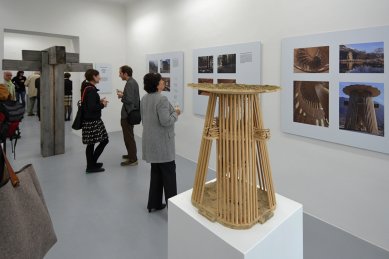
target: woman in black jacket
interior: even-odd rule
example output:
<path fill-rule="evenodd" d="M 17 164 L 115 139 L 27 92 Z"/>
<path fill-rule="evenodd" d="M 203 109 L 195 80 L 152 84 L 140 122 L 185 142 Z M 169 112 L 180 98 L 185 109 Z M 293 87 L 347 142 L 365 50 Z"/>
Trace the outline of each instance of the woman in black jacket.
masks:
<path fill-rule="evenodd" d="M 101 110 L 107 106 L 108 102 L 105 98 L 100 99 L 98 92 L 98 90 L 95 85 L 99 83 L 100 79 L 99 71 L 92 69 L 88 69 L 85 74 L 86 81 L 83 86 L 83 93 L 82 102 L 83 112 L 82 135 L 82 142 L 87 145 L 86 150 L 86 154 L 87 164 L 86 173 L 104 172 L 103 163 L 96 163 L 102 153 L 105 147 L 109 142 L 107 133 L 103 122 L 101 119 Z M 97 142 L 99 144 L 95 149 L 94 147 Z"/>
<path fill-rule="evenodd" d="M 72 111 L 72 81 L 70 80 L 71 74 L 69 73 L 65 73 L 64 76 L 64 101 L 65 117 L 65 121 L 70 121 L 70 119 Z"/>

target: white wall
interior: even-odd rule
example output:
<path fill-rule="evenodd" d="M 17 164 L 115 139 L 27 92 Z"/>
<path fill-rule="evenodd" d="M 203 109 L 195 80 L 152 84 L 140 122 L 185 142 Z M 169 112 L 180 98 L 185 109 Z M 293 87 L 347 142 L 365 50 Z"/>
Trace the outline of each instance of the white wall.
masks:
<path fill-rule="evenodd" d="M 22 50 L 42 50 L 48 48 L 52 46 L 65 46 L 67 52 L 74 52 L 73 40 L 69 38 L 59 37 L 58 36 L 54 37 L 26 34 L 18 32 L 4 32 L 4 59 L 15 59 L 22 60 Z"/>
<path fill-rule="evenodd" d="M 80 39 L 80 62 L 101 63 L 111 63 L 114 69 L 113 80 L 113 89 L 119 88 L 123 86 L 122 82 L 117 76 L 116 68 L 126 63 L 126 11 L 123 5 L 112 3 L 104 3 L 89 1 L 54 1 L 48 0 L 26 1 L 0 0 L 0 59 L 3 59 L 4 54 L 2 50 L 3 46 L 4 29 L 20 30 L 72 36 L 78 36 Z M 114 93 L 105 95 L 110 102 L 108 108 L 103 111 L 103 119 L 106 125 L 108 131 L 113 131 L 120 130 L 120 112 L 121 104 Z M 74 85 L 74 100 L 79 100 L 79 85 Z"/>
<path fill-rule="evenodd" d="M 389 2 L 385 0 L 378 0 L 370 2 L 356 0 L 330 0 L 326 1 L 310 0 L 289 1 L 285 0 L 264 1 L 254 0 L 196 0 L 136 1 L 128 6 L 128 64 L 134 68 L 134 76 L 142 86 L 142 76 L 146 73 L 145 54 L 173 51 L 185 51 L 185 83 L 192 82 L 192 49 L 261 40 L 263 49 L 262 72 L 263 84 L 280 84 L 280 71 L 281 39 L 286 37 L 383 25 L 389 25 L 388 14 Z M 382 154 L 315 140 L 284 134 L 280 131 L 280 94 L 268 94 L 263 97 L 264 124 L 271 129 L 272 137 L 268 144 L 276 188 L 277 192 L 303 203 L 304 211 L 389 251 L 389 207 L 386 202 L 389 195 L 389 156 Z M 177 153 L 189 159 L 197 161 L 202 129 L 203 119 L 192 114 L 192 94 L 190 89 L 185 89 L 185 113 L 176 125 L 176 137 Z M 210 167 L 215 168 L 215 155 L 213 155 Z M 141 128 L 137 126 L 137 134 L 141 135 Z"/>
<path fill-rule="evenodd" d="M 53 46 L 65 46 L 67 52 L 76 52 L 74 46 L 76 44 L 72 41 L 79 41 L 78 38 L 73 39 L 64 37 L 54 36 L 47 36 L 28 34 L 23 33 L 19 32 L 4 32 L 4 59 L 22 60 L 22 50 L 43 50 Z M 71 78 L 73 82 L 73 84 L 78 86 L 80 83 L 81 73 L 71 73 L 73 74 Z M 33 73 L 32 71 L 26 71 L 25 74 L 26 77 Z M 16 71 L 12 71 L 14 76 L 16 75 Z"/>

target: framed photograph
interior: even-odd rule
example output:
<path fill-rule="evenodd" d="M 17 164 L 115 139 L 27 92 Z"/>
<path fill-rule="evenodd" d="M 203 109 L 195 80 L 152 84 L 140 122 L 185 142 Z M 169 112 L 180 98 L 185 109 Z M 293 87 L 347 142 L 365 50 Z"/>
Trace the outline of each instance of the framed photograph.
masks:
<path fill-rule="evenodd" d="M 371 43 L 348 44 L 339 46 L 339 73 L 384 73 L 384 42 L 369 42 Z"/>
<path fill-rule="evenodd" d="M 294 49 L 294 73 L 329 73 L 329 46 L 319 46 L 321 47 L 298 48 Z"/>
<path fill-rule="evenodd" d="M 220 73 L 236 73 L 236 54 L 225 54 L 223 55 L 219 55 L 217 61 L 218 59 L 218 65 L 217 72 Z"/>
<path fill-rule="evenodd" d="M 161 59 L 160 62 L 160 71 L 161 75 L 163 73 L 167 74 L 165 73 L 170 73 L 170 59 Z"/>
<path fill-rule="evenodd" d="M 198 73 L 213 73 L 213 56 L 200 56 L 202 57 L 198 57 Z"/>
<path fill-rule="evenodd" d="M 385 123 L 384 110 L 385 107 L 384 102 L 384 83 L 354 82 L 340 82 L 339 89 L 339 129 L 366 134 L 370 134 L 378 136 L 384 136 L 384 127 Z"/>
<path fill-rule="evenodd" d="M 161 73 L 163 79 L 165 83 L 165 87 L 162 93 L 164 95 L 169 99 L 170 103 L 174 106 L 178 105 L 183 112 L 184 108 L 184 56 L 183 52 L 171 52 L 167 53 L 163 53 L 153 54 L 146 55 L 147 72 L 152 73 Z"/>
<path fill-rule="evenodd" d="M 383 153 L 389 154 L 389 133 L 385 118 L 389 111 L 385 104 L 388 102 L 389 92 L 384 90 L 389 82 L 389 74 L 385 66 L 389 59 L 385 53 L 386 47 L 389 43 L 389 26 L 369 28 L 293 37 L 282 40 L 281 77 L 281 127 L 283 132 L 336 143 Z"/>
<path fill-rule="evenodd" d="M 198 83 L 209 83 L 213 84 L 213 79 L 209 78 L 199 78 L 198 81 Z M 207 96 L 211 95 L 210 94 L 210 93 L 206 91 L 198 90 L 198 95 Z"/>
<path fill-rule="evenodd" d="M 217 79 L 217 83 L 219 84 L 224 83 L 236 83 L 236 79 Z"/>
<path fill-rule="evenodd" d="M 252 43 L 247 43 L 197 49 L 193 51 L 193 82 L 220 83 L 260 84 L 261 84 L 261 46 L 260 42 L 250 42 Z M 196 115 L 204 116 L 207 108 L 209 93 L 197 90 L 193 92 L 193 110 Z"/>
<path fill-rule="evenodd" d="M 329 127 L 329 82 L 323 81 L 294 81 L 293 85 L 294 89 L 293 94 L 294 98 L 293 109 L 294 107 L 293 117 L 293 121 L 297 123 L 301 123 L 325 127 Z"/>
<path fill-rule="evenodd" d="M 165 89 L 164 87 L 163 91 L 170 92 L 171 88 L 170 90 L 170 78 L 168 77 L 162 77 L 162 81 L 163 80 L 165 84 Z"/>
<path fill-rule="evenodd" d="M 149 63 L 149 73 L 158 73 L 158 61 L 156 60 L 150 60 Z"/>

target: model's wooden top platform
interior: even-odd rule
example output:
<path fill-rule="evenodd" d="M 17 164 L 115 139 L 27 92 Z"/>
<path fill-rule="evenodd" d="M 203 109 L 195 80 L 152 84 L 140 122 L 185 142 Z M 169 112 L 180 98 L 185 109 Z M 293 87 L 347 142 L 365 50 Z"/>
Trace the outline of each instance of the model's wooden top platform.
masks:
<path fill-rule="evenodd" d="M 188 84 L 189 87 L 204 91 L 211 92 L 211 93 L 230 94 L 247 94 L 268 93 L 275 92 L 279 91 L 282 88 L 278 86 L 268 85 L 252 85 L 244 84 L 224 83 L 218 84 L 202 83 L 196 84 L 190 83 L 192 84 Z"/>
<path fill-rule="evenodd" d="M 351 95 L 352 92 L 362 93 L 365 92 L 369 92 L 373 98 L 374 97 L 378 96 L 382 93 L 381 92 L 378 88 L 368 85 L 348 85 L 350 86 L 346 86 L 343 90 L 344 93 L 348 95 Z"/>

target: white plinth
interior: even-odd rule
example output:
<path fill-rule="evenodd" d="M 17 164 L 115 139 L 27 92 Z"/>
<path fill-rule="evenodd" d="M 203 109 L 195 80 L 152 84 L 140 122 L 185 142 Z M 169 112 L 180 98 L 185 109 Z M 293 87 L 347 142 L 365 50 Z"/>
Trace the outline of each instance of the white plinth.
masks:
<path fill-rule="evenodd" d="M 303 214 L 302 205 L 280 195 L 276 195 L 277 203 L 277 207 L 272 218 L 262 225 L 258 224 L 247 230 L 234 230 L 226 227 L 218 223 L 211 222 L 199 214 L 197 210 L 191 203 L 191 199 L 192 189 L 170 199 L 168 211 L 168 259 L 209 259 L 207 258 L 217 259 L 303 259 Z"/>

